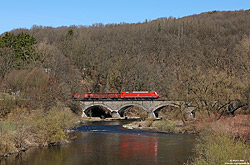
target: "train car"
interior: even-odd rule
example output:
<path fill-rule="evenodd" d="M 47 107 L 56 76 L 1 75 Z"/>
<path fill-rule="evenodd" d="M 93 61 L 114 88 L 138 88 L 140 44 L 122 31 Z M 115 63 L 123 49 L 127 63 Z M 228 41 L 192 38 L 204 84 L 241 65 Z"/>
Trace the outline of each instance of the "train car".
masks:
<path fill-rule="evenodd" d="M 126 92 L 122 92 L 120 95 L 120 98 L 123 99 L 155 99 L 159 98 L 159 94 L 157 92 L 153 91 L 124 91 Z"/>
<path fill-rule="evenodd" d="M 73 98 L 76 99 L 81 100 L 96 99 L 118 99 L 120 98 L 120 94 L 118 93 L 83 93 L 81 94 L 77 93 L 73 95 Z"/>

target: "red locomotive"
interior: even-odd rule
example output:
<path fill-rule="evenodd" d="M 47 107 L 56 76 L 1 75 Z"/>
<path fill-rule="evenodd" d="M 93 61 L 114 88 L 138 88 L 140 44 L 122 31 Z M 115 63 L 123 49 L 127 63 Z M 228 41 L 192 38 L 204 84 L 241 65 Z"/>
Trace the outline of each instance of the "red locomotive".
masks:
<path fill-rule="evenodd" d="M 120 98 L 123 99 L 155 99 L 159 98 L 159 94 L 156 93 L 158 92 L 152 91 L 125 91 L 127 92 L 123 92 L 120 94 Z"/>
<path fill-rule="evenodd" d="M 155 99 L 159 98 L 159 94 L 156 93 L 158 92 L 152 91 L 126 91 L 119 94 L 120 93 L 86 93 L 80 94 L 78 93 L 73 95 L 73 98 L 76 99 L 81 99 L 85 100 L 92 99 Z"/>

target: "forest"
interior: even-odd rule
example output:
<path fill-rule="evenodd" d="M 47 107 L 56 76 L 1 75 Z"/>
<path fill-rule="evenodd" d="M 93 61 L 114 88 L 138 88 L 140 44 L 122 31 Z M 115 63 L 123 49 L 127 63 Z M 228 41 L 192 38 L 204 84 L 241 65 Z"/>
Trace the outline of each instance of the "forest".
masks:
<path fill-rule="evenodd" d="M 47 27 L 34 25 L 31 29 L 15 29 L 0 35 L 0 120 L 1 127 L 0 156 L 26 147 L 27 140 L 32 144 L 37 143 L 45 146 L 55 142 L 68 141 L 67 130 L 74 125 L 76 114 L 81 114 L 79 103 L 72 100 L 72 94 L 85 92 L 102 93 L 130 91 L 153 90 L 158 92 L 161 99 L 186 101 L 190 105 L 195 106 L 199 114 L 203 119 L 215 115 L 218 121 L 224 114 L 233 116 L 237 113 L 249 115 L 241 118 L 244 128 L 248 128 L 244 135 L 249 138 L 249 131 L 250 93 L 250 10 L 242 10 L 238 11 L 214 11 L 178 18 L 170 17 L 130 24 L 126 23 L 114 24 L 95 24 L 91 26 Z M 226 121 L 230 124 L 227 119 L 222 119 L 221 122 Z M 198 151 L 204 151 L 203 147 Z M 243 158 L 234 158 L 239 160 Z"/>
<path fill-rule="evenodd" d="M 133 91 L 138 90 L 154 90 L 158 92 L 161 98 L 172 100 L 188 100 L 206 112 L 218 111 L 224 105 L 236 100 L 242 104 L 249 104 L 250 92 L 250 11 L 241 11 L 213 11 L 176 19 L 172 17 L 132 24 L 95 24 L 91 26 L 76 26 L 52 28 L 34 25 L 31 29 L 17 29 L 2 34 L 0 40 L 0 75 L 1 91 L 16 94 L 23 98 L 28 98 L 33 101 L 28 101 L 25 106 L 34 109 L 40 107 L 48 109 L 59 101 L 71 107 L 75 107 L 71 101 L 71 94 L 77 92 L 119 92 L 127 90 Z M 2 116 L 9 112 L 1 112 Z M 216 101 L 216 105 L 212 104 Z"/>

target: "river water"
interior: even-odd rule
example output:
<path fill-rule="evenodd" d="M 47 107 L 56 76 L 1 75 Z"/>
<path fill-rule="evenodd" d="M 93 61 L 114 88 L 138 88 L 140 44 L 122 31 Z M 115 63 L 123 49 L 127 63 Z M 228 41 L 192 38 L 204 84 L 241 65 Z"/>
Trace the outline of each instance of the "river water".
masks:
<path fill-rule="evenodd" d="M 11 157 L 1 161 L 1 165 L 10 164 L 14 164 L 51 165 L 59 165 L 63 164 L 68 165 L 85 165 L 94 164 L 115 165 L 144 164 L 167 164 L 172 165 L 185 163 L 193 153 L 192 151 L 195 141 L 195 136 L 191 135 L 157 133 L 157 132 L 137 130 L 131 130 L 123 129 L 121 125 L 126 123 L 119 121 L 112 121 L 108 122 L 91 122 L 75 129 L 76 130 L 77 138 L 71 143 L 64 145 L 45 148 L 33 148 L 16 156 L 11 156 Z"/>

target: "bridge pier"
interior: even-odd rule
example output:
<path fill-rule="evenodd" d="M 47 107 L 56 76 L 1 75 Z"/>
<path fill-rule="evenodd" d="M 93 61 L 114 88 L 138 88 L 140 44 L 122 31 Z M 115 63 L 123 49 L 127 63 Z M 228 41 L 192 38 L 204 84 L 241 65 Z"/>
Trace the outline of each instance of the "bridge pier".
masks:
<path fill-rule="evenodd" d="M 117 111 L 113 111 L 111 112 L 112 118 L 119 118 L 120 116 L 120 115 Z"/>
<path fill-rule="evenodd" d="M 84 111 L 82 113 L 82 117 L 88 117 Z"/>
<path fill-rule="evenodd" d="M 147 117 L 150 118 L 156 118 L 155 114 L 153 113 L 155 112 L 147 112 Z"/>

